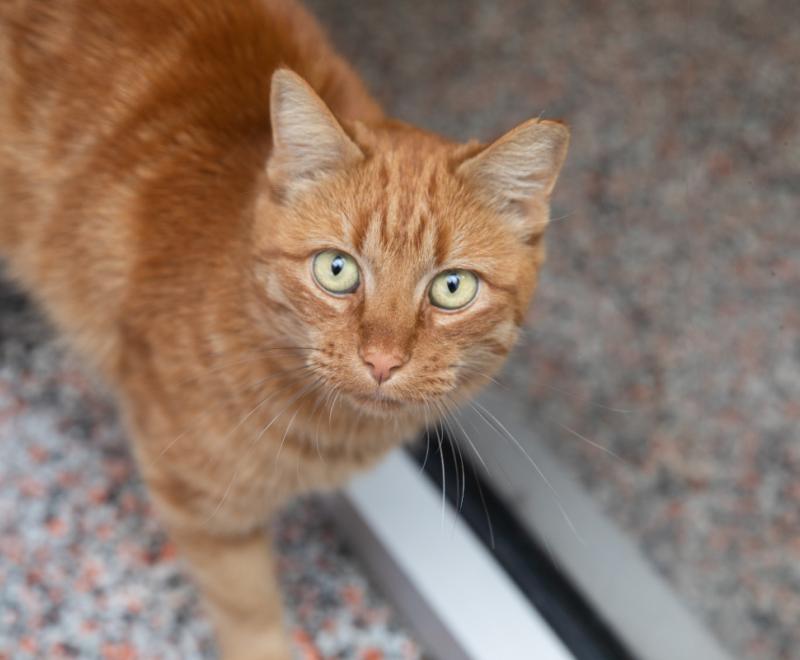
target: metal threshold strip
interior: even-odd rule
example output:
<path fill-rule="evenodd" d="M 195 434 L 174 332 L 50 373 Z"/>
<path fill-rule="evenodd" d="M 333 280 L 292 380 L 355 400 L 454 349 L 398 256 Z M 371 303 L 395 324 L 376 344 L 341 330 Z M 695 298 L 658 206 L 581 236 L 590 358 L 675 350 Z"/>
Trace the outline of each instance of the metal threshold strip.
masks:
<path fill-rule="evenodd" d="M 418 461 L 438 488 L 446 491 L 447 499 L 474 533 L 489 550 L 493 558 L 525 595 L 528 600 L 577 660 L 633 660 L 633 656 L 628 652 L 600 614 L 593 609 L 563 574 L 553 556 L 537 542 L 486 480 L 482 478 L 458 445 L 445 435 L 441 437 L 432 436 L 414 452 Z"/>
<path fill-rule="evenodd" d="M 571 654 L 452 507 L 443 503 L 438 489 L 408 453 L 397 450 L 372 472 L 356 479 L 341 497 L 332 500 L 332 507 L 350 546 L 361 558 L 371 575 L 416 633 L 422 646 L 432 657 L 443 660 L 570 660 Z"/>

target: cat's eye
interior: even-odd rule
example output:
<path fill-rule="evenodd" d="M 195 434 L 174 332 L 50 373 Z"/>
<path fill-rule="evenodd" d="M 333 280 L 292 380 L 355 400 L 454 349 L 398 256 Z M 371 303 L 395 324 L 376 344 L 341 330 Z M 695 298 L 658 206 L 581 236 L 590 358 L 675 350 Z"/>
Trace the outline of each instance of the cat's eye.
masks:
<path fill-rule="evenodd" d="M 478 289 L 478 277 L 472 272 L 465 270 L 450 270 L 438 274 L 432 281 L 429 293 L 430 302 L 437 307 L 447 310 L 456 310 L 467 306 L 476 296 Z"/>
<path fill-rule="evenodd" d="M 358 287 L 360 279 L 359 268 L 354 258 L 343 252 L 335 250 L 326 250 L 315 255 L 312 267 L 314 277 L 321 287 L 332 294 L 340 295 L 354 292 Z"/>

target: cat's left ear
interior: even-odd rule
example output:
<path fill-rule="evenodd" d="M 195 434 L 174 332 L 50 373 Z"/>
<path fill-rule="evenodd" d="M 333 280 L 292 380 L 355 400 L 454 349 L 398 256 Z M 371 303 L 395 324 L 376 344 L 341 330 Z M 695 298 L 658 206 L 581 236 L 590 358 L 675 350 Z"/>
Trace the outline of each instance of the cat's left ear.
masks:
<path fill-rule="evenodd" d="M 345 132 L 333 114 L 308 83 L 295 73 L 287 69 L 279 69 L 273 75 L 271 85 L 271 122 L 273 149 L 267 165 L 268 177 L 287 197 L 307 188 L 315 182 L 334 172 L 344 169 L 364 158 L 363 153 Z"/>
<path fill-rule="evenodd" d="M 569 142 L 569 130 L 562 122 L 532 119 L 516 127 L 459 165 L 456 171 L 479 195 L 491 208 L 508 219 L 523 238 L 527 239 L 543 230 L 547 222 L 548 202 L 565 159 Z"/>

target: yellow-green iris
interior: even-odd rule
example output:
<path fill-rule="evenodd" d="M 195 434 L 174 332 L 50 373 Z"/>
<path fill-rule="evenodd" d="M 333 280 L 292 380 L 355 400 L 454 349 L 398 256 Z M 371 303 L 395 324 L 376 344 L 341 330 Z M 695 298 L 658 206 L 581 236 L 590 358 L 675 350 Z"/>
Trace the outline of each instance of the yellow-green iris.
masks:
<path fill-rule="evenodd" d="M 432 304 L 446 310 L 456 310 L 464 307 L 474 299 L 478 289 L 478 278 L 474 273 L 464 270 L 451 270 L 440 273 L 434 278 L 430 288 L 429 298 Z"/>
<path fill-rule="evenodd" d="M 354 292 L 358 287 L 360 278 L 358 265 L 350 255 L 336 250 L 326 250 L 314 256 L 313 265 L 314 277 L 323 288 L 333 294 L 344 294 Z"/>

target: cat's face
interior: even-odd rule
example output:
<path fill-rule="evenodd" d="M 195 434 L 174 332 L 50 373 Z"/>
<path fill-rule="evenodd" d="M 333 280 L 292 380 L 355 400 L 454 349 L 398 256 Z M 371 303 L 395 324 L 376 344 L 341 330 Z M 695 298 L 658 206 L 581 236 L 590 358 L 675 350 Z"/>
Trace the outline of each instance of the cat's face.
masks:
<path fill-rule="evenodd" d="M 289 73 L 286 77 L 291 114 L 284 118 L 273 88 L 273 121 L 277 145 L 269 166 L 269 191 L 262 196 L 256 220 L 255 258 L 257 279 L 274 313 L 273 323 L 289 343 L 299 346 L 322 387 L 335 390 L 356 407 L 370 413 L 387 414 L 411 407 L 437 414 L 487 383 L 512 347 L 535 284 L 542 257 L 541 233 L 547 220 L 547 199 L 566 146 L 566 129 L 553 123 L 544 134 L 562 137 L 548 174 L 526 172 L 516 184 L 505 156 L 477 146 L 463 147 L 399 124 L 368 128 L 356 125 L 348 137 L 323 109 L 307 105 L 320 102 Z M 502 191 L 499 188 L 542 185 L 541 198 L 521 198 L 518 189 Z M 292 134 L 298 115 L 306 122 L 302 133 Z"/>

